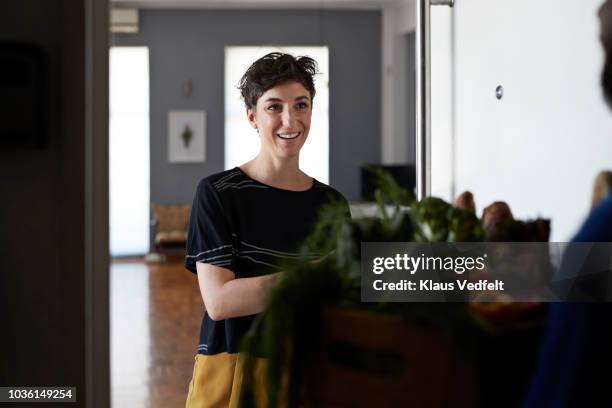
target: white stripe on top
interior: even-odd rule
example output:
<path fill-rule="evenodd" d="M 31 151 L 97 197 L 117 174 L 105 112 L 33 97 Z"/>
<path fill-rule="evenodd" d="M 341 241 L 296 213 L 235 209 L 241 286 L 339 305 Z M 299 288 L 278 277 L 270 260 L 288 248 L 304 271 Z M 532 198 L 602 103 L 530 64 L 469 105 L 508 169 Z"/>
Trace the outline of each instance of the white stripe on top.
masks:
<path fill-rule="evenodd" d="M 240 189 L 252 187 L 255 188 L 262 188 L 267 189 L 271 187 L 255 184 L 247 184 L 249 185 L 235 186 L 231 185 L 227 185 L 218 189 L 219 192 L 229 189 Z"/>
<path fill-rule="evenodd" d="M 194 255 L 186 255 L 186 258 L 195 258 L 200 256 L 204 254 L 219 250 L 225 248 L 232 247 L 232 245 L 228 244 L 227 245 L 223 245 L 219 247 L 204 251 Z"/>
<path fill-rule="evenodd" d="M 277 269 L 280 268 L 276 265 L 275 265 L 262 261 L 257 260 L 249 256 L 237 255 L 241 258 L 243 258 L 251 260 L 251 261 L 259 264 L 263 264 Z"/>
<path fill-rule="evenodd" d="M 247 251 L 239 251 L 239 255 L 242 254 L 263 254 L 276 257 L 287 258 L 299 258 L 299 255 L 282 255 L 273 253 L 266 251 L 253 250 L 249 250 Z M 310 258 L 315 258 L 321 256 L 319 255 L 310 255 L 304 254 L 304 256 L 306 256 Z"/>
<path fill-rule="evenodd" d="M 298 252 L 299 253 L 294 253 L 279 251 L 272 249 L 260 247 L 252 244 L 250 244 L 244 241 L 240 241 L 241 244 L 260 250 L 269 252 L 273 254 L 283 255 L 287 257 L 299 257 L 300 255 L 315 256 L 319 256 L 322 254 L 314 253 L 308 253 L 302 254 Z"/>
<path fill-rule="evenodd" d="M 217 185 L 222 183 L 236 176 L 237 175 L 241 174 L 241 172 L 237 170 L 230 173 L 222 178 L 218 180 L 213 183 L 212 182 L 213 186 L 217 187 Z"/>
<path fill-rule="evenodd" d="M 250 179 L 246 179 L 248 180 L 245 180 L 237 182 L 232 182 L 230 181 L 221 183 L 214 185 L 219 189 L 220 189 L 226 186 L 236 186 L 241 185 L 247 183 L 251 183 L 254 181 Z"/>

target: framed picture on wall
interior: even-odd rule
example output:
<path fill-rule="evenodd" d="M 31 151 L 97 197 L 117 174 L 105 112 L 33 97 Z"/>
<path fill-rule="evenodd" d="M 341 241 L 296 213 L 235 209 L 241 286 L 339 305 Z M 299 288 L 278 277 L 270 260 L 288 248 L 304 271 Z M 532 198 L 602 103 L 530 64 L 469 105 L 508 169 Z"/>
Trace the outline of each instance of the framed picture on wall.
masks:
<path fill-rule="evenodd" d="M 201 110 L 171 110 L 168 114 L 168 159 L 170 163 L 190 163 L 205 162 L 205 157 L 206 136 L 205 131 L 206 118 L 205 111 Z"/>

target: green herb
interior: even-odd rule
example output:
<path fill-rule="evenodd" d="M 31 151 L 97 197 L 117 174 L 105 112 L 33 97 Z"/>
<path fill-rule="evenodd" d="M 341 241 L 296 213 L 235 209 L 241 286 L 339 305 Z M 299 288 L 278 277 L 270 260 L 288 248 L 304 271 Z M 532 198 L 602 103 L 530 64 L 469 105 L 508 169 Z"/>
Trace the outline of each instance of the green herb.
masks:
<path fill-rule="evenodd" d="M 399 242 L 420 241 L 425 242 L 482 241 L 484 234 L 480 220 L 468 211 L 456 209 L 439 198 L 427 198 L 416 203 L 412 194 L 398 186 L 390 175 L 375 168 L 379 187 L 375 194 L 380 217 L 354 220 L 346 217 L 346 206 L 340 202 L 333 202 L 322 207 L 318 223 L 302 246 L 300 259 L 280 266 L 285 275 L 268 294 L 264 308 L 243 340 L 243 349 L 248 352 L 244 373 L 241 400 L 241 407 L 255 407 L 253 373 L 255 356 L 264 356 L 268 359 L 267 388 L 269 407 L 276 407 L 280 402 L 289 407 L 297 407 L 302 387 L 301 376 L 319 342 L 321 314 L 326 307 L 335 306 L 369 310 L 378 313 L 394 314 L 421 325 L 434 325 L 444 329 L 462 351 L 467 351 L 480 331 L 466 304 L 360 303 L 361 287 L 360 256 L 361 242 Z M 312 262 L 312 252 L 324 255 L 319 261 Z M 284 385 L 283 376 L 288 376 L 288 383 Z"/>

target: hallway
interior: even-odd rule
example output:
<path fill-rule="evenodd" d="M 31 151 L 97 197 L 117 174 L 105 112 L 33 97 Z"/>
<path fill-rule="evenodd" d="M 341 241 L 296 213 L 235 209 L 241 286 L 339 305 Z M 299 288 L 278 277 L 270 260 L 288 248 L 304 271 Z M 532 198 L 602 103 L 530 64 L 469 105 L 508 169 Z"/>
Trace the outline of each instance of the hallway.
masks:
<path fill-rule="evenodd" d="M 182 260 L 176 260 L 163 264 L 147 264 L 138 259 L 113 260 L 111 267 L 111 383 L 112 408 L 151 408 L 166 408 L 183 407 L 192 373 L 203 305 L 197 285 L 197 278 L 183 267 Z"/>

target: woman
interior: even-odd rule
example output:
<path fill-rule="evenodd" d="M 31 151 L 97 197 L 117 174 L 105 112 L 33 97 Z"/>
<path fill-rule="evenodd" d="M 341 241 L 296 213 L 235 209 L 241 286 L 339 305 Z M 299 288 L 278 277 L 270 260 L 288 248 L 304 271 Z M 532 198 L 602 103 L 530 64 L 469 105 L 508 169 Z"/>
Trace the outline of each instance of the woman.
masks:
<path fill-rule="evenodd" d="M 315 90 L 313 77 L 316 73 L 316 61 L 307 57 L 295 58 L 289 54 L 271 53 L 254 62 L 242 77 L 239 87 L 246 106 L 247 119 L 261 139 L 260 151 L 254 159 L 238 167 L 204 178 L 197 187 L 192 208 L 187 245 L 186 268 L 197 275 L 205 308 L 193 376 L 189 389 L 186 407 L 238 406 L 241 374 L 241 358 L 238 347 L 240 339 L 248 330 L 256 314 L 262 310 L 264 297 L 268 288 L 283 275 L 277 266 L 281 259 L 296 257 L 298 247 L 311 231 L 321 206 L 332 199 L 346 201 L 339 192 L 307 175 L 299 169 L 299 153 L 309 134 Z"/>

